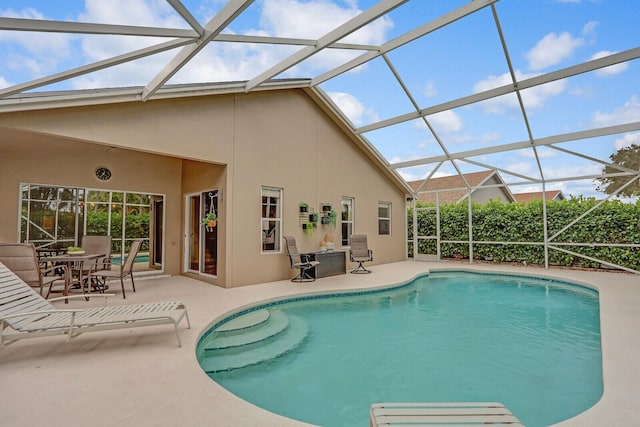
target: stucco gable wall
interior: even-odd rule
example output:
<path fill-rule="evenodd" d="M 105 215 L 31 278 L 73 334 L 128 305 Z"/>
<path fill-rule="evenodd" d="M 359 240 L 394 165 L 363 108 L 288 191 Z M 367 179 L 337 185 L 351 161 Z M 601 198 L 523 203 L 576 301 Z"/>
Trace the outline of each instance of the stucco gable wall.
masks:
<path fill-rule="evenodd" d="M 337 249 L 340 249 L 340 222 L 337 228 L 319 226 L 311 237 L 306 236 L 300 226 L 298 204 L 303 200 L 317 211 L 321 202 L 331 202 L 335 210 L 340 211 L 341 196 L 355 197 L 356 232 L 369 234 L 369 242 L 376 254 L 376 263 L 404 260 L 404 237 L 403 192 L 383 174 L 345 134 L 301 90 L 275 93 L 257 93 L 239 97 L 236 101 L 234 158 L 233 235 L 245 237 L 234 239 L 233 250 L 234 285 L 253 283 L 266 278 L 276 280 L 292 274 L 284 251 L 279 254 L 260 254 L 260 186 L 270 186 L 283 189 L 283 234 L 295 236 L 301 250 L 311 252 L 319 249 L 319 243 L 328 231 L 335 236 Z M 394 216 L 392 236 L 377 236 L 377 200 L 393 202 Z"/>

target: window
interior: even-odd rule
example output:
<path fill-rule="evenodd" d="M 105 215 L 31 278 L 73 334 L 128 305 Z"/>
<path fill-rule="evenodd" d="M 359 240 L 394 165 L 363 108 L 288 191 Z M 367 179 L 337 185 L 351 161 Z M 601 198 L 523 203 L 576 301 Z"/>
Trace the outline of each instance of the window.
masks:
<path fill-rule="evenodd" d="M 80 245 L 83 235 L 112 235 L 112 254 L 114 264 L 120 264 L 128 252 L 132 239 L 144 238 L 141 257 L 150 251 L 151 245 L 156 245 L 162 255 L 162 241 L 153 237 L 162 235 L 162 223 L 154 223 L 151 218 L 152 209 L 151 204 L 152 199 L 163 200 L 163 195 L 106 190 L 23 183 L 21 187 L 21 197 L 20 242 L 32 243 L 39 248 L 57 248 Z M 136 261 L 137 271 L 144 263 Z"/>
<path fill-rule="evenodd" d="M 261 212 L 262 248 L 262 252 L 280 252 L 281 248 L 280 244 L 281 240 L 281 211 L 282 189 L 266 187 L 262 187 L 261 193 L 262 199 Z"/>
<path fill-rule="evenodd" d="M 350 246 L 350 238 L 353 233 L 354 225 L 354 213 L 353 209 L 354 203 L 354 199 L 347 197 L 343 197 L 341 202 L 342 208 L 342 246 Z"/>
<path fill-rule="evenodd" d="M 391 203 L 385 202 L 378 202 L 378 231 L 379 235 L 390 235 L 391 215 Z"/>

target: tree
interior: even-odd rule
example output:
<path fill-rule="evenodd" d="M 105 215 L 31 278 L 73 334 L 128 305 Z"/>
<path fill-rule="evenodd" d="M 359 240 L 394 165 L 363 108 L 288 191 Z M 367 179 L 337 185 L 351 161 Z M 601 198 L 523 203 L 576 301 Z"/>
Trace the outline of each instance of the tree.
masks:
<path fill-rule="evenodd" d="M 636 171 L 640 171 L 640 145 L 634 143 L 627 147 L 623 147 L 610 156 L 612 163 Z M 612 194 L 622 186 L 632 179 L 628 176 L 612 176 L 608 177 L 604 176 L 596 179 L 600 183 L 596 189 L 607 194 Z M 640 177 L 636 182 L 628 186 L 618 194 L 625 197 L 640 196 Z M 619 173 L 621 169 L 608 165 L 603 168 L 603 174 L 608 174 Z"/>

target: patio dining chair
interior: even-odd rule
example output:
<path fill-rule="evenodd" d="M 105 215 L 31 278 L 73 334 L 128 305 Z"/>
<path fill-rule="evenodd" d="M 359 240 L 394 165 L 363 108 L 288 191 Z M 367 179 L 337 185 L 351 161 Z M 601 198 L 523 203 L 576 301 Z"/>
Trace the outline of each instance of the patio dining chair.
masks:
<path fill-rule="evenodd" d="M 99 280 L 99 276 L 89 276 L 90 273 L 105 270 L 111 270 L 111 266 L 112 260 L 111 256 L 112 242 L 112 237 L 105 235 L 84 235 L 81 240 L 81 246 L 87 254 L 105 254 L 94 261 L 96 262 L 89 262 L 79 263 L 71 274 L 79 274 L 78 268 L 82 268 L 81 276 L 85 278 L 86 286 L 95 288 L 103 292 L 105 289 L 105 282 Z M 85 286 L 84 282 L 81 286 Z"/>
<path fill-rule="evenodd" d="M 98 270 L 89 273 L 89 277 L 102 280 L 105 285 L 108 278 L 113 279 L 119 279 L 121 284 L 123 299 L 126 299 L 124 280 L 129 275 L 131 279 L 133 292 L 135 292 L 135 286 L 133 274 L 133 268 L 136 257 L 140 249 L 142 243 L 142 239 L 137 239 L 132 241 L 129 252 L 124 262 L 117 268 L 112 267 L 111 260 L 110 258 L 108 261 L 110 268 L 108 269 L 98 267 Z"/>
<path fill-rule="evenodd" d="M 315 277 L 311 276 L 310 272 L 319 262 L 314 259 L 312 254 L 300 254 L 298 250 L 295 238 L 290 236 L 284 236 L 285 244 L 290 262 L 291 269 L 299 269 L 299 274 L 290 281 L 296 282 L 306 282 L 315 281 Z"/>
<path fill-rule="evenodd" d="M 359 274 L 366 273 L 371 273 L 371 271 L 366 269 L 363 265 L 363 263 L 373 261 L 372 251 L 368 247 L 366 235 L 351 235 L 351 246 L 349 252 L 350 261 L 358 263 L 358 266 L 350 273 Z"/>
<path fill-rule="evenodd" d="M 45 268 L 41 268 L 41 264 L 38 260 L 36 249 L 32 243 L 0 243 L 0 262 L 29 285 L 34 288 L 38 288 L 40 295 L 43 295 L 44 288 L 48 287 L 45 298 L 48 298 L 52 291 L 54 286 L 62 286 L 64 295 L 68 294 L 68 289 L 70 278 L 66 266 L 62 265 L 53 265 Z"/>

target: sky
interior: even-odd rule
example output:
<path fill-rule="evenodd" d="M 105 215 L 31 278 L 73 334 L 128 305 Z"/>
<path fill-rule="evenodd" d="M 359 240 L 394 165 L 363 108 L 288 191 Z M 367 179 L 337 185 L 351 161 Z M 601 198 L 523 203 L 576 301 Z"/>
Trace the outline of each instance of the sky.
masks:
<path fill-rule="evenodd" d="M 344 112 L 356 128 L 415 112 L 416 108 L 425 109 L 512 82 L 505 49 L 517 80 L 530 78 L 640 46 L 640 0 L 500 0 L 494 6 L 500 26 L 498 31 L 491 8 L 484 8 L 356 68 L 318 84 Z M 421 119 L 361 133 L 391 164 L 474 150 L 618 124 L 640 122 L 640 60 L 637 59 L 520 91 L 527 120 L 514 93 L 426 116 L 431 129 Z M 556 144 L 561 150 L 545 147 L 471 156 L 468 162 L 455 162 L 462 173 L 486 170 L 485 166 L 496 167 L 513 192 L 539 191 L 542 187 L 526 181 L 524 177 L 549 179 L 547 190 L 560 189 L 567 195 L 603 198 L 593 179 L 554 182 L 567 177 L 598 175 L 615 150 L 633 143 L 640 144 L 640 131 Z M 0 89 L 160 43 L 164 38 L 0 31 Z M 256 0 L 222 32 L 232 34 L 317 39 L 377 3 L 373 1 L 345 0 Z M 0 17 L 26 18 L 176 28 L 191 28 L 165 0 L 3 0 L 0 4 Z M 297 51 L 301 47 L 216 42 L 208 45 L 167 83 L 191 83 L 248 80 Z M 339 42 L 379 46 L 469 3 L 462 0 L 411 0 Z M 174 50 L 39 88 L 33 91 L 80 89 L 146 85 L 178 51 Z M 314 78 L 362 54 L 362 50 L 326 49 L 282 73 L 277 78 Z M 397 169 L 407 181 L 457 173 L 450 162 Z M 201 25 L 206 24 L 227 2 L 216 0 L 182 0 Z M 505 36 L 505 46 L 500 42 L 499 31 Z M 536 155 L 543 171 L 538 170 Z"/>

